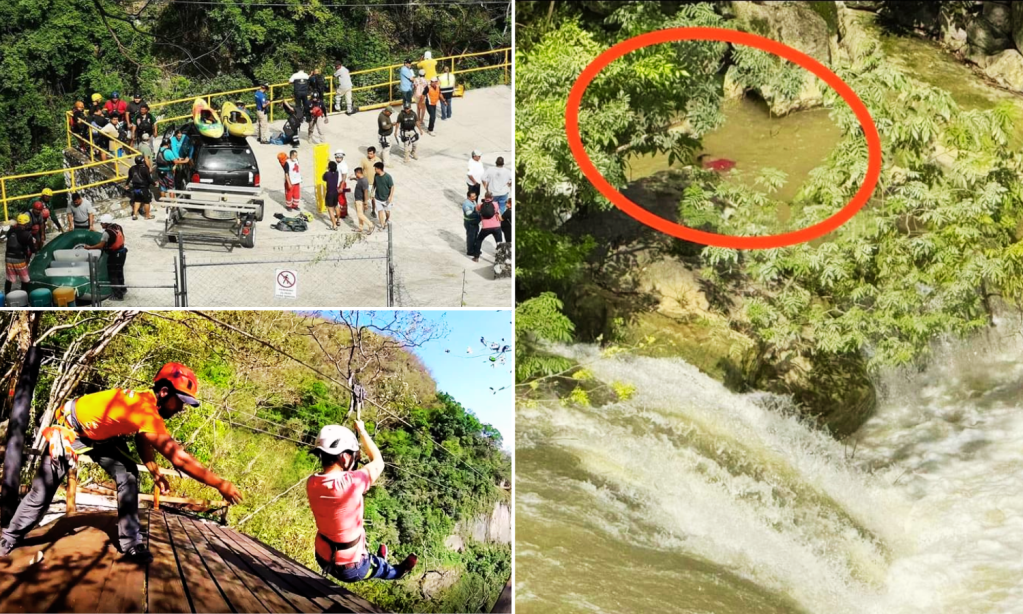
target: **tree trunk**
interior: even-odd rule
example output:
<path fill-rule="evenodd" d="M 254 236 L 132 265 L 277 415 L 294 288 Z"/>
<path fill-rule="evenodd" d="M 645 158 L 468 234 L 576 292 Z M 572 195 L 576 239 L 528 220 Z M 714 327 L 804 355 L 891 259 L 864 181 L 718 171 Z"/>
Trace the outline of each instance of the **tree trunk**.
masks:
<path fill-rule="evenodd" d="M 24 451 L 25 435 L 29 420 L 33 395 L 38 377 L 42 354 L 38 347 L 30 346 L 26 354 L 15 393 L 14 402 L 8 429 L 4 465 L 3 483 L 0 492 L 0 525 L 6 527 L 12 518 L 19 502 L 19 491 L 21 471 L 24 464 Z"/>

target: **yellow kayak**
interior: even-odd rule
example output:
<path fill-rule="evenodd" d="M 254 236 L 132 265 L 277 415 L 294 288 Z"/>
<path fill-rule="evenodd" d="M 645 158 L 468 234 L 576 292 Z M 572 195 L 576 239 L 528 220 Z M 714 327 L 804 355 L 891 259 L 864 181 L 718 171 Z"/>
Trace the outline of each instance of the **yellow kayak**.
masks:
<path fill-rule="evenodd" d="M 232 102 L 226 102 L 222 105 L 221 112 L 223 122 L 229 134 L 236 137 L 244 137 L 253 136 L 255 132 L 252 120 L 244 110 L 240 109 Z"/>
<path fill-rule="evenodd" d="M 224 126 L 221 122 L 220 118 L 215 110 L 207 106 L 204 98 L 196 98 L 193 107 L 192 114 L 194 124 L 201 135 L 208 138 L 217 139 L 222 137 L 224 132 Z"/>

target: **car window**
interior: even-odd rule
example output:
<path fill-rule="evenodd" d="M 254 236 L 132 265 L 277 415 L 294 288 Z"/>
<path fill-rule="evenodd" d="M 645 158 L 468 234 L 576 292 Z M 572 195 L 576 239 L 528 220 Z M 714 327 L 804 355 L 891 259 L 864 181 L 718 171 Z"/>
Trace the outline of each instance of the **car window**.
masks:
<path fill-rule="evenodd" d="M 246 147 L 232 147 L 230 148 L 204 148 L 201 153 L 200 159 L 198 164 L 201 169 L 217 171 L 257 170 L 255 158 L 250 149 Z"/>

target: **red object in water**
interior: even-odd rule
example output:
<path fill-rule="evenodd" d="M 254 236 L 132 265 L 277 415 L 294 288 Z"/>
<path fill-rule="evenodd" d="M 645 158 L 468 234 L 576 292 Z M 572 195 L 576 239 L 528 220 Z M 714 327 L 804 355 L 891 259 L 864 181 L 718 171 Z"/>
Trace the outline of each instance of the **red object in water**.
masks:
<path fill-rule="evenodd" d="M 726 172 L 732 169 L 736 164 L 734 161 L 722 158 L 703 162 L 703 168 L 717 172 Z"/>

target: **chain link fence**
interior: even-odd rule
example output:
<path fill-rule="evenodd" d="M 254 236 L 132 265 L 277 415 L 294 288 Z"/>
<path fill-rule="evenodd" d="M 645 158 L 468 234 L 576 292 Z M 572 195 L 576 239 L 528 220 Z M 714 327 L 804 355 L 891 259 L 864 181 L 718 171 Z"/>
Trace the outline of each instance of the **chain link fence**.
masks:
<path fill-rule="evenodd" d="M 278 248 L 280 256 L 236 260 L 229 258 L 202 258 L 188 253 L 187 245 L 179 244 L 178 268 L 182 307 L 267 307 L 290 308 L 369 307 L 393 306 L 394 295 L 392 233 L 388 230 L 386 243 L 369 241 L 358 233 L 339 232 L 312 238 L 304 244 Z"/>

